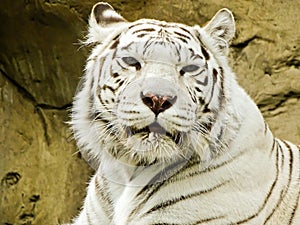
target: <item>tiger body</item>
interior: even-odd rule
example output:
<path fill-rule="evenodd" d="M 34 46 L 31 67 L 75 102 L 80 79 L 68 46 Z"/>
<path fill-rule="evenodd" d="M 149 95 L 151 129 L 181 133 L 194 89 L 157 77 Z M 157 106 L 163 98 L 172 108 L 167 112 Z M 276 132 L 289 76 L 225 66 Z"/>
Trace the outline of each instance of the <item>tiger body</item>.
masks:
<path fill-rule="evenodd" d="M 229 42 L 234 34 L 234 21 L 231 13 L 227 9 L 220 10 L 212 20 L 203 28 L 153 20 L 143 19 L 130 23 L 114 11 L 112 7 L 105 3 L 98 3 L 93 8 L 90 19 L 89 43 L 98 43 L 89 57 L 85 73 L 83 86 L 76 96 L 73 105 L 71 125 L 80 148 L 97 162 L 97 170 L 90 182 L 82 211 L 72 224 L 77 225 L 99 225 L 103 224 L 126 225 L 190 225 L 194 224 L 217 225 L 243 224 L 252 225 L 271 225 L 300 224 L 299 194 L 300 190 L 299 147 L 289 142 L 275 138 L 266 124 L 257 106 L 237 83 L 234 74 L 229 67 L 226 59 Z"/>

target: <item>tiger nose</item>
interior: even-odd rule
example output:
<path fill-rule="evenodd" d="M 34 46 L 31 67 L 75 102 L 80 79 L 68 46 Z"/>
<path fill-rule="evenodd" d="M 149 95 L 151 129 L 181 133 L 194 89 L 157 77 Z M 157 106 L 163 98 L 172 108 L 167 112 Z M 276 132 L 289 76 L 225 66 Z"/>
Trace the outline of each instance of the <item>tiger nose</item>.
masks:
<path fill-rule="evenodd" d="M 141 91 L 141 98 L 144 104 L 150 108 L 154 113 L 156 116 L 160 113 L 166 110 L 172 106 L 176 101 L 177 97 L 175 96 L 163 96 L 151 93 L 151 92 L 144 94 Z"/>

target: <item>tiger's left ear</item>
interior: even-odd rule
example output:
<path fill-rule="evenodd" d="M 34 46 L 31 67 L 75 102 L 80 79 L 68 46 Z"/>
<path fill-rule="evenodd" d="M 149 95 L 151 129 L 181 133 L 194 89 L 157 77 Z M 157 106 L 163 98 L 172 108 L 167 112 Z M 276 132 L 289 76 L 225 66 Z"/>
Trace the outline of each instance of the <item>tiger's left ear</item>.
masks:
<path fill-rule="evenodd" d="M 209 36 L 215 40 L 217 46 L 223 53 L 227 54 L 229 46 L 229 42 L 231 41 L 234 36 L 235 32 L 235 23 L 233 15 L 230 10 L 229 10 L 225 8 L 220 10 L 216 13 L 216 14 L 203 29 Z"/>
<path fill-rule="evenodd" d="M 101 42 L 106 38 L 113 35 L 114 34 L 118 33 L 119 30 L 123 28 L 124 30 L 124 26 L 127 22 L 124 18 L 115 11 L 112 6 L 107 3 L 103 2 L 98 2 L 100 3 L 95 4 L 92 9 L 89 20 L 89 31 L 87 43 L 100 42 Z"/>

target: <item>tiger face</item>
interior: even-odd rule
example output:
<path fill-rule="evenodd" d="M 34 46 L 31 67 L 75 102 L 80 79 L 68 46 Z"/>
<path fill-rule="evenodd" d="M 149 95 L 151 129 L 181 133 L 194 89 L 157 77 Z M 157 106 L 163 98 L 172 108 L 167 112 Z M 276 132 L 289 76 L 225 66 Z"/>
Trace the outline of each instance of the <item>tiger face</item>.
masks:
<path fill-rule="evenodd" d="M 226 10 L 220 11 L 210 23 L 204 28 L 187 26 L 182 24 L 143 19 L 130 23 L 114 11 L 109 4 L 100 3 L 94 6 L 90 19 L 90 27 L 89 42 L 101 43 L 94 50 L 88 61 L 84 87 L 77 96 L 73 112 L 73 127 L 82 146 L 90 146 L 94 155 L 98 156 L 104 148 L 115 157 L 125 159 L 135 164 L 149 164 L 159 161 L 166 161 L 180 157 L 186 157 L 196 153 L 202 158 L 211 157 L 212 153 L 209 149 L 212 145 L 218 145 L 215 139 L 220 140 L 221 130 L 213 130 L 219 115 L 226 103 L 225 94 L 226 90 L 223 77 L 222 56 L 226 56 L 228 44 L 234 33 L 234 25 L 233 18 L 230 12 Z M 214 57 L 214 52 L 222 52 L 218 58 Z M 86 124 L 77 125 L 79 120 L 86 121 Z"/>

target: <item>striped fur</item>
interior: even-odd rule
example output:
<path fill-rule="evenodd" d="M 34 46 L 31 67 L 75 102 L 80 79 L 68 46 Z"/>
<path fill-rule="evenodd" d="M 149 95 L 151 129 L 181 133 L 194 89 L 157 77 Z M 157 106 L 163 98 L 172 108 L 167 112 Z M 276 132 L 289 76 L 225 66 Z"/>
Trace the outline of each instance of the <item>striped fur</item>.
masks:
<path fill-rule="evenodd" d="M 72 225 L 194 225 L 198 224 L 213 225 L 296 225 L 300 224 L 299 146 L 275 138 L 272 134 L 255 104 L 237 83 L 226 61 L 229 43 L 234 35 L 235 28 L 233 16 L 227 9 L 220 10 L 205 27 L 195 26 L 145 19 L 129 23 L 106 3 L 98 3 L 93 8 L 89 22 L 90 26 L 87 43 L 96 45 L 88 60 L 82 86 L 76 95 L 73 107 L 71 125 L 81 151 L 89 155 L 90 159 L 95 162 L 96 172 L 90 182 L 82 210 L 77 218 L 73 221 Z"/>

